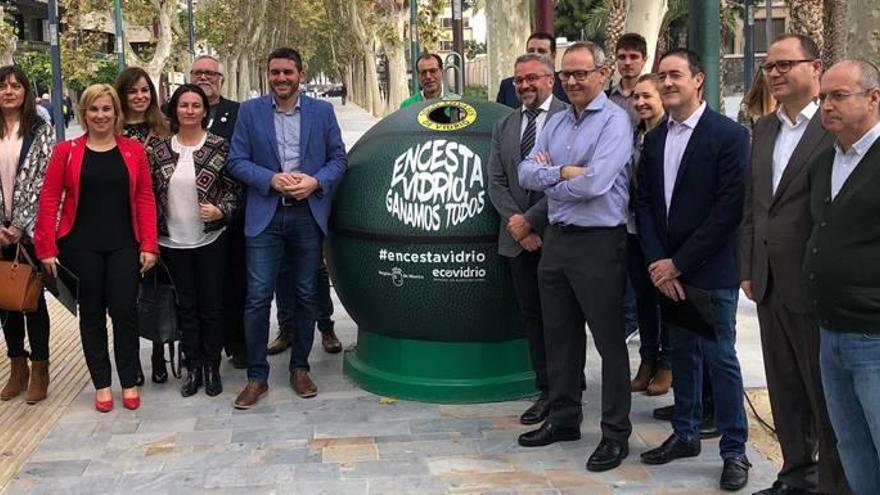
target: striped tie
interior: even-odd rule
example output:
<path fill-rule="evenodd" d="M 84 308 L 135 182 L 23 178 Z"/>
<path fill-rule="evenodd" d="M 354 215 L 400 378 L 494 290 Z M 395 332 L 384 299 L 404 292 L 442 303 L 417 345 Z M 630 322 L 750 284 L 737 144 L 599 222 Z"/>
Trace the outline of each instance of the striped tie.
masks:
<path fill-rule="evenodd" d="M 540 107 L 535 109 L 527 109 L 525 113 L 527 120 L 527 124 L 524 132 L 521 138 L 521 159 L 525 159 L 531 151 L 535 143 L 536 135 L 536 117 L 540 114 L 541 110 Z"/>

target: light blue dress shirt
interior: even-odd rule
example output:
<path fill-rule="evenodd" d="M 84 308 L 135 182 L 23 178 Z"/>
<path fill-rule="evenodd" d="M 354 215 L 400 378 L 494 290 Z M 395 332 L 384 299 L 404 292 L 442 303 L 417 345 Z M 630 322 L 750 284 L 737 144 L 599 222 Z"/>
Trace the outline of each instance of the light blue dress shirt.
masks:
<path fill-rule="evenodd" d="M 575 118 L 574 107 L 554 114 L 545 124 L 530 155 L 519 166 L 519 182 L 523 188 L 544 192 L 548 199 L 548 215 L 550 223 L 588 227 L 614 227 L 626 224 L 628 216 L 630 162 L 632 154 L 632 128 L 629 117 L 623 109 L 600 93 L 588 105 L 579 118 Z M 561 180 L 560 172 L 563 165 L 587 167 L 585 174 L 570 180 Z M 533 158 L 541 151 L 549 153 L 552 165 L 548 166 L 537 163 Z"/>
<path fill-rule="evenodd" d="M 294 109 L 288 112 L 281 112 L 273 98 L 274 117 L 275 131 L 279 157 L 281 161 L 281 167 L 283 172 L 295 172 L 299 170 L 301 157 L 300 140 L 301 121 L 300 100 L 298 98 Z"/>

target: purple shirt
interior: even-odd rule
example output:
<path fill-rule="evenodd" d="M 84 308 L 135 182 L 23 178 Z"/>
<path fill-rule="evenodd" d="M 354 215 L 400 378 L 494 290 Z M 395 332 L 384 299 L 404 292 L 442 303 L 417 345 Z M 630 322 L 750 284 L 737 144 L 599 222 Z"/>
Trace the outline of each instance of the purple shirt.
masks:
<path fill-rule="evenodd" d="M 518 173 L 520 185 L 527 189 L 544 192 L 548 199 L 548 217 L 550 223 L 591 227 L 614 227 L 626 224 L 629 198 L 629 164 L 632 154 L 632 129 L 628 115 L 601 92 L 588 105 L 579 118 L 575 118 L 574 107 L 558 112 L 548 119 L 531 153 L 519 166 Z M 561 180 L 560 171 L 563 165 L 587 167 L 586 173 L 572 180 Z M 534 159 L 538 152 L 549 152 L 552 164 L 548 166 L 538 164 Z"/>
<path fill-rule="evenodd" d="M 669 211 L 676 181 L 681 162 L 686 148 L 695 128 L 707 107 L 704 101 L 684 122 L 679 123 L 670 116 L 667 121 L 668 130 L 665 143 L 664 154 L 664 188 L 667 216 Z"/>

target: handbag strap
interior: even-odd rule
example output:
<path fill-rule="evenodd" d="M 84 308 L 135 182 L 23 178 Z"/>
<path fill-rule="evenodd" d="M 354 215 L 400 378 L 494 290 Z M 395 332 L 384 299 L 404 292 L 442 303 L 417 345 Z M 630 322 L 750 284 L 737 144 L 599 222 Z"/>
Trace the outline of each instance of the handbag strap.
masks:
<path fill-rule="evenodd" d="M 14 263 L 17 265 L 21 263 L 21 258 L 24 258 L 25 262 L 32 267 L 36 269 L 37 268 L 32 259 L 25 248 L 21 245 L 21 241 L 16 244 L 16 253 Z"/>

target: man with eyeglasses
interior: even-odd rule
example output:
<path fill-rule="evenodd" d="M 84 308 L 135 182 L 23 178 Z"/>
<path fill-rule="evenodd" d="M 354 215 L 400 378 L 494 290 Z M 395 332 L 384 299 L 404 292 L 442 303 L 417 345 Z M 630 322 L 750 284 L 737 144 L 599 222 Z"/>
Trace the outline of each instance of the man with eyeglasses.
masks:
<path fill-rule="evenodd" d="M 190 83 L 198 85 L 205 93 L 208 98 L 210 107 L 210 114 L 208 130 L 212 133 L 222 137 L 229 141 L 232 136 L 239 108 L 239 102 L 230 100 L 222 97 L 221 92 L 224 81 L 224 76 L 219 59 L 209 55 L 200 55 L 194 59 L 190 72 Z"/>
<path fill-rule="evenodd" d="M 810 173 L 810 205 L 813 221 L 812 232 L 807 245 L 805 269 L 810 293 L 820 326 L 820 370 L 827 408 L 837 439 L 837 448 L 850 487 L 856 495 L 880 493 L 880 342 L 880 201 L 880 79 L 880 72 L 874 64 L 863 60 L 849 59 L 835 65 L 822 76 L 819 95 L 822 125 L 837 138 L 835 145 L 821 154 L 813 163 Z"/>
<path fill-rule="evenodd" d="M 528 37 L 526 48 L 526 53 L 532 53 L 544 55 L 550 60 L 554 67 L 554 75 L 553 94 L 556 99 L 564 103 L 569 102 L 557 73 L 555 73 L 556 51 L 556 40 L 553 35 L 545 32 L 534 32 Z M 522 101 L 513 83 L 515 77 L 509 77 L 501 80 L 496 97 L 496 102 L 510 107 L 516 109 L 522 107 Z"/>
<path fill-rule="evenodd" d="M 705 75 L 698 56 L 690 50 L 679 48 L 666 53 L 660 60 L 661 97 L 669 119 L 646 135 L 639 166 L 635 210 L 640 239 L 652 282 L 666 300 L 661 303 L 661 315 L 668 330 L 672 350 L 670 358 L 674 382 L 673 434 L 660 446 L 641 454 L 642 463 L 660 465 L 681 458 L 698 456 L 701 451 L 700 433 L 704 367 L 708 367 L 711 379 L 717 429 L 721 432 L 720 451 L 724 464 L 719 485 L 724 490 L 739 490 L 747 483 L 750 464 L 745 454 L 748 428 L 743 402 L 743 382 L 735 347 L 736 334 L 735 325 L 740 277 L 738 265 L 739 226 L 743 211 L 744 179 L 748 161 L 749 137 L 746 129 L 708 107 L 702 96 Z M 674 317 L 689 309 L 699 317 Z"/>
<path fill-rule="evenodd" d="M 508 258 L 513 284 L 528 340 L 531 360 L 540 396 L 520 417 L 520 423 L 527 425 L 535 424 L 545 420 L 549 412 L 547 371 L 537 274 L 544 228 L 547 223 L 547 200 L 543 194 L 525 190 L 518 183 L 517 166 L 531 151 L 546 122 L 553 114 L 565 110 L 567 106 L 552 95 L 554 68 L 552 62 L 544 55 L 532 53 L 517 57 L 513 81 L 522 104 L 521 108 L 511 113 L 494 127 L 488 168 L 489 176 L 489 197 L 502 219 L 499 230 L 498 251 L 501 256 Z"/>
<path fill-rule="evenodd" d="M 818 46 L 808 36 L 785 33 L 770 45 L 762 70 L 774 97 L 781 104 L 776 112 L 755 122 L 749 173 L 747 177 L 740 256 L 741 287 L 746 296 L 757 303 L 767 383 L 777 436 L 782 450 L 783 464 L 773 485 L 755 495 L 780 495 L 800 493 L 846 493 L 846 483 L 836 448 L 836 442 L 825 405 L 819 369 L 819 329 L 806 286 L 806 277 L 803 271 L 804 251 L 812 226 L 809 208 L 808 165 L 818 156 L 832 147 L 834 138 L 822 127 L 817 96 L 822 68 Z"/>
<path fill-rule="evenodd" d="M 443 62 L 439 55 L 431 53 L 422 53 L 416 61 L 417 75 L 421 90 L 408 98 L 401 103 L 399 108 L 404 108 L 423 101 L 439 98 L 443 95 Z"/>
<path fill-rule="evenodd" d="M 550 407 L 549 415 L 540 428 L 520 435 L 519 444 L 527 447 L 548 445 L 560 441 L 578 440 L 583 416 L 581 383 L 586 347 L 584 324 L 588 325 L 602 360 L 602 386 L 601 441 L 585 464 L 589 471 L 604 471 L 617 467 L 628 454 L 628 439 L 632 430 L 629 414 L 631 405 L 629 363 L 623 324 L 623 300 L 626 274 L 625 253 L 629 192 L 629 164 L 632 153 L 632 129 L 628 115 L 602 92 L 609 72 L 603 50 L 592 42 L 576 42 L 565 50 L 560 75 L 572 107 L 549 118 L 532 151 L 519 167 L 519 183 L 524 188 L 546 194 L 549 226 L 545 230 L 542 255 L 538 267 L 538 279 L 544 326 Z"/>

